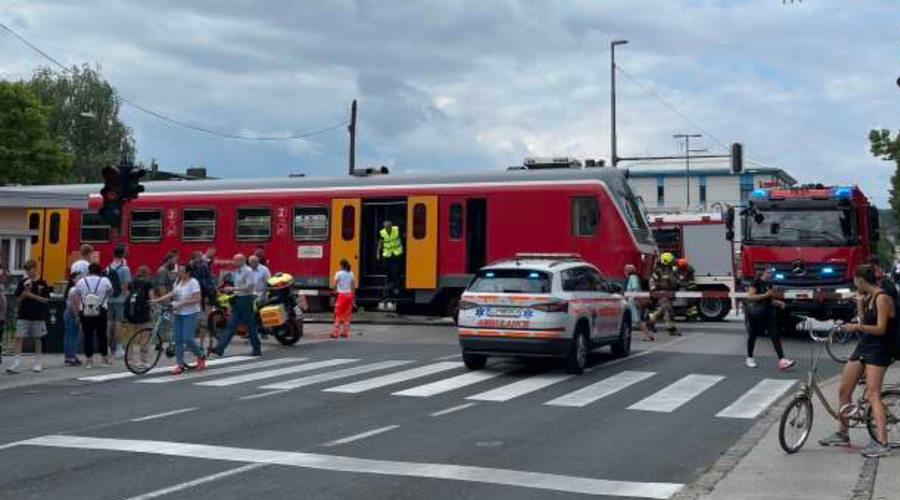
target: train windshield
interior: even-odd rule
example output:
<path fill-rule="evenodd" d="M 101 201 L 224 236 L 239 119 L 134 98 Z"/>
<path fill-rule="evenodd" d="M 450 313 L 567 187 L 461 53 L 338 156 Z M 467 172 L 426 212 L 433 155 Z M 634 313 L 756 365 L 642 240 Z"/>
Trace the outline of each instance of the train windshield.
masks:
<path fill-rule="evenodd" d="M 747 241 L 756 244 L 766 245 L 770 244 L 806 246 L 852 246 L 855 234 L 853 223 L 853 213 L 848 207 L 838 209 L 798 209 L 756 210 L 747 216 Z"/>

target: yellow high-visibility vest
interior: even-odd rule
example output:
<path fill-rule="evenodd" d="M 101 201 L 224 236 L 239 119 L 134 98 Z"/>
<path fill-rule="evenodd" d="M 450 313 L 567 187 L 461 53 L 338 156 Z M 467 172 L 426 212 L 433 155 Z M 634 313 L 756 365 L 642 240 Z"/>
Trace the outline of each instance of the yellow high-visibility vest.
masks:
<path fill-rule="evenodd" d="M 402 255 L 403 251 L 402 244 L 398 227 L 393 226 L 390 233 L 385 229 L 380 229 L 380 236 L 382 240 L 382 256 L 388 258 Z"/>

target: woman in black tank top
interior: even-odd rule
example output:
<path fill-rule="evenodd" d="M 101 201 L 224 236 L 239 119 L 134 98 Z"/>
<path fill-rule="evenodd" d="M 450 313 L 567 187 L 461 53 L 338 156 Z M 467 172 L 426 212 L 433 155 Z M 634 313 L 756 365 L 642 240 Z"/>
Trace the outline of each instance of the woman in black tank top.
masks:
<path fill-rule="evenodd" d="M 854 281 L 859 295 L 858 308 L 860 323 L 845 325 L 849 331 L 856 331 L 862 334 L 856 349 L 845 366 L 843 371 L 839 393 L 841 407 L 850 404 L 853 398 L 853 392 L 864 373 L 866 380 L 865 391 L 876 423 L 878 439 L 862 450 L 863 455 L 869 457 L 888 456 L 891 452 L 886 431 L 886 411 L 881 399 L 882 386 L 887 366 L 891 364 L 889 336 L 897 321 L 894 301 L 892 297 L 882 291 L 872 266 L 862 265 L 857 268 Z M 821 444 L 829 446 L 850 446 L 848 432 L 849 424 L 846 419 L 842 419 L 839 432 L 820 441 Z"/>

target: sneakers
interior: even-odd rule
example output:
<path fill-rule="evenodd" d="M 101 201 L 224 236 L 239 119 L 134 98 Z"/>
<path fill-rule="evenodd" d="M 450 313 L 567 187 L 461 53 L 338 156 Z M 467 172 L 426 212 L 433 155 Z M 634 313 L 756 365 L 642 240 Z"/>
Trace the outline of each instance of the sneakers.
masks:
<path fill-rule="evenodd" d="M 197 364 L 196 368 L 198 371 L 202 371 L 206 369 L 206 359 L 205 357 L 201 357 L 197 359 Z"/>
<path fill-rule="evenodd" d="M 748 368 L 756 368 L 758 367 L 757 363 L 753 357 L 747 357 L 745 363 Z"/>
<path fill-rule="evenodd" d="M 32 370 L 33 372 L 38 373 L 42 372 L 42 365 L 38 363 L 33 365 Z"/>
<path fill-rule="evenodd" d="M 184 373 L 185 369 L 180 365 L 175 365 L 171 370 L 171 374 L 174 375 L 179 375 L 183 373 Z"/>
<path fill-rule="evenodd" d="M 874 440 L 870 444 L 861 450 L 862 455 L 868 458 L 877 458 L 890 456 L 892 454 L 890 446 L 882 444 Z"/>
<path fill-rule="evenodd" d="M 18 374 L 19 372 L 19 366 L 20 364 L 18 360 L 13 362 L 13 364 L 8 367 L 7 366 L 6 372 L 9 374 Z"/>
<path fill-rule="evenodd" d="M 781 371 L 785 371 L 789 369 L 793 366 L 795 365 L 795 361 L 787 358 L 783 358 L 778 361 L 778 369 Z"/>
<path fill-rule="evenodd" d="M 840 432 L 839 431 L 818 441 L 821 446 L 835 446 L 850 447 L 850 439 L 848 434 Z"/>

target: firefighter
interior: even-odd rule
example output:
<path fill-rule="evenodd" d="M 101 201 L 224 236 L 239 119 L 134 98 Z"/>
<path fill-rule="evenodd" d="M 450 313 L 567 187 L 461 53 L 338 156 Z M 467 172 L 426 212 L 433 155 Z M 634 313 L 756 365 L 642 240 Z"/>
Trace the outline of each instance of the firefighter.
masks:
<path fill-rule="evenodd" d="M 385 220 L 383 224 L 383 228 L 379 233 L 380 238 L 377 245 L 377 260 L 383 260 L 386 272 L 386 279 L 384 291 L 384 298 L 388 297 L 390 293 L 398 295 L 401 284 L 402 262 L 403 246 L 399 228 L 393 225 L 390 220 Z"/>
<path fill-rule="evenodd" d="M 692 291 L 696 290 L 695 275 L 695 270 L 692 265 L 688 262 L 686 258 L 680 258 L 676 260 L 679 273 L 680 288 L 685 290 Z M 698 309 L 699 299 L 691 299 L 685 314 L 688 321 L 693 321 L 699 318 L 699 311 Z"/>
<path fill-rule="evenodd" d="M 680 274 L 674 257 L 671 253 L 667 252 L 662 254 L 651 276 L 651 291 L 671 294 L 678 290 Z M 673 303 L 673 297 L 664 295 L 657 298 L 657 310 L 650 315 L 648 325 L 655 330 L 655 325 L 662 318 L 666 329 L 670 335 L 675 336 L 681 335 L 674 324 Z"/>

